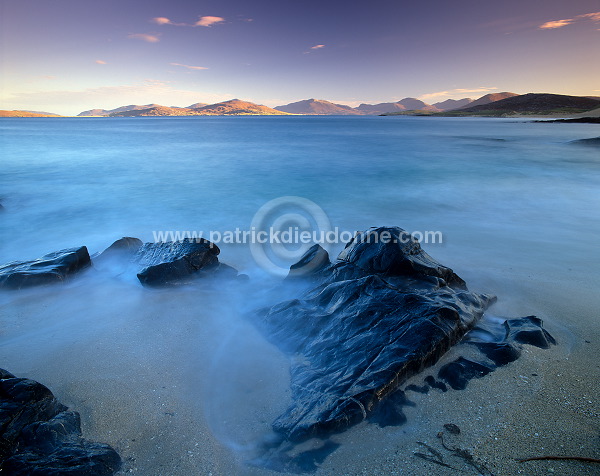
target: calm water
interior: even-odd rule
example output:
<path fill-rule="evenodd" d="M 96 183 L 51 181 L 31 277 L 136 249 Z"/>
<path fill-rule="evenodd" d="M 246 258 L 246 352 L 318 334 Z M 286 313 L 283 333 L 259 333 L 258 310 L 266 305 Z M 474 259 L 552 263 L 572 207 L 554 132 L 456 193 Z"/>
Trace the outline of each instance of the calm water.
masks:
<path fill-rule="evenodd" d="M 496 312 L 508 316 L 537 313 L 554 328 L 577 334 L 582 313 L 572 314 L 569 303 L 592 299 L 578 309 L 596 309 L 597 271 L 600 265 L 600 159 L 597 148 L 570 142 L 600 135 L 597 125 L 525 123 L 511 120 L 387 117 L 203 117 L 195 118 L 127 118 L 0 119 L 0 198 L 6 210 L 0 214 L 0 262 L 32 258 L 66 247 L 87 245 L 91 253 L 100 251 L 122 236 L 135 236 L 150 242 L 156 230 L 217 230 L 248 229 L 257 210 L 267 201 L 290 194 L 312 200 L 326 212 L 332 225 L 348 231 L 383 225 L 397 225 L 411 231 L 442 231 L 444 244 L 424 245 L 429 253 L 464 276 L 472 289 L 499 294 Z M 125 282 L 89 274 L 67 285 L 0 294 L 0 362 L 13 372 L 43 381 L 67 404 L 82 413 L 85 435 L 113 444 L 126 457 L 135 458 L 139 474 L 194 474 L 198 467 L 211 468 L 215 474 L 231 474 L 229 451 L 241 452 L 269 430 L 270 422 L 288 406 L 287 361 L 238 316 L 261 301 L 256 295 L 234 298 L 210 291 L 148 291 L 133 280 Z M 222 246 L 221 259 L 256 278 L 262 276 L 245 245 Z"/>

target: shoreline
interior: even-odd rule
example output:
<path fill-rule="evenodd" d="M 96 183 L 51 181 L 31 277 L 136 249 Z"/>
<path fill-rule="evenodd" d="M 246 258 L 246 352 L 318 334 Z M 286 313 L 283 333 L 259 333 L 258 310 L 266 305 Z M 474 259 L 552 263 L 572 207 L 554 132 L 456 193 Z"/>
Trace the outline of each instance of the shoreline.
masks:
<path fill-rule="evenodd" d="M 76 361 L 67 363 L 58 356 L 64 352 L 62 343 L 49 353 L 42 368 L 29 358 L 19 360 L 3 351 L 7 368 L 14 373 L 41 381 L 55 393 L 56 397 L 82 416 L 83 437 L 112 445 L 126 462 L 119 475 L 130 474 L 183 476 L 199 470 L 214 474 L 273 475 L 281 473 L 246 465 L 256 441 L 269 431 L 270 419 L 285 407 L 289 398 L 287 360 L 277 349 L 265 344 L 248 323 L 239 320 L 234 309 L 225 318 L 235 333 L 222 327 L 222 298 L 188 289 L 177 289 L 148 293 L 138 288 L 120 309 L 122 318 L 109 326 L 99 325 L 98 317 L 85 319 L 76 328 L 86 329 L 86 321 L 94 326 L 68 345 L 68 355 L 77 355 Z M 582 282 L 580 292 L 562 301 L 562 280 L 515 274 L 512 279 L 520 294 L 516 300 L 501 295 L 491 314 L 516 317 L 515 308 L 542 316 L 549 331 L 560 343 L 547 350 L 526 346 L 521 358 L 480 379 L 471 380 L 465 390 L 444 392 L 434 389 L 427 394 L 406 391 L 408 399 L 416 405 L 403 408 L 408 421 L 401 426 L 383 428 L 364 422 L 330 439 L 341 445 L 320 465 L 315 475 L 419 474 L 446 475 L 449 469 L 414 456 L 425 451 L 421 441 L 445 455 L 448 463 L 469 474 L 469 465 L 445 451 L 437 434 L 450 422 L 462 430 L 459 436 L 446 435 L 448 444 L 468 451 L 482 465 L 495 475 L 596 474 L 595 465 L 572 461 L 538 461 L 518 463 L 516 459 L 546 455 L 594 457 L 600 412 L 598 381 L 600 366 L 594 357 L 600 350 L 600 334 L 594 318 L 600 298 L 589 301 L 589 284 Z M 170 364 L 195 353 L 198 363 L 219 354 L 220 342 L 243 344 L 251 340 L 250 347 L 226 365 L 237 374 L 218 384 L 210 368 L 196 364 L 177 369 Z M 35 316 L 47 314 L 47 307 L 79 292 L 83 283 L 72 283 L 54 293 L 49 287 L 35 301 L 26 296 L 39 294 L 29 290 L 14 309 L 16 319 L 26 325 Z M 202 314 L 174 321 L 160 310 L 177 302 L 175 313 L 197 302 L 205 302 Z M 121 299 L 135 288 L 117 289 L 122 283 L 105 283 L 90 295 L 91 303 L 106 294 Z M 236 416 L 234 400 L 244 387 L 253 401 L 268 404 L 261 411 L 247 413 L 247 403 Z M 409 379 L 402 387 L 422 384 L 423 378 L 456 357 L 457 348 L 452 348 L 436 365 Z M 478 292 L 500 286 L 493 281 L 506 279 L 498 274 L 487 284 L 471 277 Z M 256 389 L 256 378 L 265 373 L 276 379 L 264 389 Z M 211 394 L 225 401 L 213 408 Z M 144 344 L 128 351 L 132 338 Z M 242 362 L 250 354 L 252 370 Z M 150 338 L 157 331 L 160 341 Z M 229 421 L 221 426 L 221 417 Z"/>

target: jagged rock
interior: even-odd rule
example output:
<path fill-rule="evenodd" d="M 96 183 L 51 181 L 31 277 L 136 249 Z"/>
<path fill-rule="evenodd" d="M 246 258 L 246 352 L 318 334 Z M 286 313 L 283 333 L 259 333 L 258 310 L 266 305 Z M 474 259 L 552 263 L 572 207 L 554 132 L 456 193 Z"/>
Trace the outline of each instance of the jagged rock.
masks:
<path fill-rule="evenodd" d="M 109 445 L 92 442 L 82 438 L 79 414 L 69 410 L 58 401 L 47 387 L 35 381 L 16 377 L 6 370 L 0 369 L 0 472 L 16 476 L 102 476 L 114 474 L 121 467 L 121 458 Z"/>
<path fill-rule="evenodd" d="M 545 349 L 549 348 L 551 344 L 556 346 L 556 341 L 543 327 L 543 321 L 535 316 L 527 316 L 527 317 L 515 319 L 509 319 L 505 321 L 506 335 L 506 339 L 525 344 L 533 345 Z"/>
<path fill-rule="evenodd" d="M 36 260 L 20 262 L 13 262 L 0 266 L 0 288 L 19 289 L 24 287 L 28 287 L 62 282 L 71 275 L 87 267 L 91 264 L 87 248 L 84 246 L 80 247 L 67 249 L 47 254 Z"/>
<path fill-rule="evenodd" d="M 144 268 L 136 275 L 142 284 L 148 286 L 159 286 L 179 284 L 204 275 L 214 275 L 220 268 L 222 272 L 231 272 L 232 268 L 226 265 L 220 264 L 217 256 L 221 252 L 217 246 L 207 240 L 201 238 L 170 242 L 146 243 L 139 248 L 133 259 L 136 264 Z"/>
<path fill-rule="evenodd" d="M 354 237 L 322 276 L 318 284 L 299 299 L 283 302 L 257 313 L 257 324 L 268 338 L 291 357 L 292 405 L 273 424 L 274 430 L 289 440 L 298 441 L 332 431 L 341 430 L 366 418 L 379 402 L 396 389 L 404 380 L 434 363 L 474 325 L 496 297 L 469 292 L 463 280 L 451 270 L 432 259 L 404 230 L 395 227 L 371 229 Z M 299 263 L 311 262 L 311 256 L 304 256 Z"/>
<path fill-rule="evenodd" d="M 309 277 L 314 278 L 323 278 L 330 265 L 331 265 L 328 252 L 318 244 L 316 244 L 307 250 L 298 262 L 292 265 L 286 279 L 292 279 L 300 277 L 305 278 Z"/>

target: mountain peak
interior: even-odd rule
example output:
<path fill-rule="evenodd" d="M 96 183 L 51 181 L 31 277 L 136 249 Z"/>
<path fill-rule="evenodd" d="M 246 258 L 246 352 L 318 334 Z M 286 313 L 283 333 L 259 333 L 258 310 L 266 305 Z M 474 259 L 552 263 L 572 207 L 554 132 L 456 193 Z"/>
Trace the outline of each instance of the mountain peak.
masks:
<path fill-rule="evenodd" d="M 348 106 L 334 103 L 329 101 L 311 98 L 281 106 L 274 107 L 277 110 L 293 114 L 316 115 L 356 115 L 361 113 Z"/>

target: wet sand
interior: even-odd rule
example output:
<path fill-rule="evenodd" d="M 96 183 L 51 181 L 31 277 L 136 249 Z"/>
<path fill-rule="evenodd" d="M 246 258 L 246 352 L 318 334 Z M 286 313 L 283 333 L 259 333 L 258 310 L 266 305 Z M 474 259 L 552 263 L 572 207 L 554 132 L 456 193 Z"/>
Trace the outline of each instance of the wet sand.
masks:
<path fill-rule="evenodd" d="M 81 414 L 84 437 L 111 444 L 125 460 L 121 474 L 160 475 L 262 475 L 278 473 L 244 464 L 256 454 L 256 443 L 269 434 L 270 422 L 286 408 L 289 397 L 287 359 L 265 341 L 239 314 L 255 304 L 244 289 L 227 292 L 192 289 L 148 291 L 133 283 L 98 281 L 88 276 L 63 287 L 45 288 L 2 296 L 2 365 L 17 375 L 33 378 L 47 385 L 61 401 Z M 446 445 L 466 450 L 493 475 L 598 475 L 598 465 L 569 461 L 536 461 L 517 463 L 517 459 L 544 455 L 600 457 L 600 366 L 599 297 L 584 273 L 572 272 L 567 278 L 505 269 L 492 276 L 457 270 L 478 292 L 502 288 L 510 281 L 511 296 L 501 294 L 491 313 L 512 318 L 535 313 L 544 319 L 547 327 L 560 344 L 547 350 L 526 346 L 520 359 L 480 379 L 471 380 L 464 391 L 432 389 L 428 394 L 406 392 L 414 406 L 403 407 L 408 422 L 400 426 L 383 428 L 366 422 L 330 438 L 341 446 L 319 465 L 318 475 L 406 474 L 411 475 L 479 474 L 474 467 L 443 448 L 438 433 L 444 431 Z M 450 469 L 414 455 L 430 452 L 421 442 L 437 450 Z M 456 357 L 454 349 L 434 367 L 406 383 L 422 384 L 425 375 L 436 375 L 436 368 Z M 442 425 L 453 422 L 462 432 L 451 436 Z"/>

